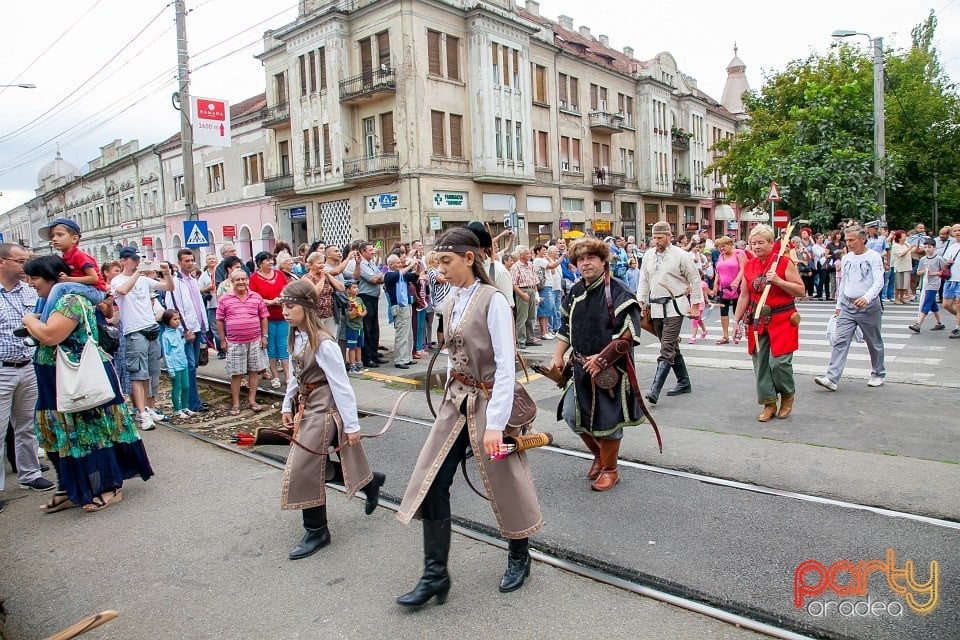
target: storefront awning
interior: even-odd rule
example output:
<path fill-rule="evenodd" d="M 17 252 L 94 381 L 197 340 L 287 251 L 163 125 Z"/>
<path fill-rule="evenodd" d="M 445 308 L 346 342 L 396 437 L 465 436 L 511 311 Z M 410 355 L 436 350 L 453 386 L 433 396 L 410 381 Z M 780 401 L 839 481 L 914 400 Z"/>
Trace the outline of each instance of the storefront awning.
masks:
<path fill-rule="evenodd" d="M 732 207 L 727 204 L 716 204 L 714 207 L 714 220 L 736 220 L 736 216 Z"/>
<path fill-rule="evenodd" d="M 755 210 L 745 211 L 741 213 L 741 222 L 745 222 L 770 223 L 770 214 L 767 212 L 762 210 L 754 209 Z"/>

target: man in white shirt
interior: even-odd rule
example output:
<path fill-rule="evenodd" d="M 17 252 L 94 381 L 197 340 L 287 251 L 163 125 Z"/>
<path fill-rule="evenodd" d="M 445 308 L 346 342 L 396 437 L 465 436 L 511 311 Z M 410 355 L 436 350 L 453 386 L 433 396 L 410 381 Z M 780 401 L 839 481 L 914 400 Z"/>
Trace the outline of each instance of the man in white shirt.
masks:
<path fill-rule="evenodd" d="M 661 343 L 660 355 L 650 392 L 645 396 L 651 404 L 657 404 L 660 392 L 671 369 L 675 372 L 678 384 L 666 394 L 672 396 L 691 392 L 692 387 L 683 357 L 679 350 L 679 337 L 685 315 L 699 318 L 703 297 L 701 278 L 691 253 L 671 244 L 672 232 L 669 223 L 661 221 L 652 226 L 653 247 L 646 252 L 641 267 L 641 276 L 637 296 L 645 313 L 649 313 L 655 331 Z M 687 297 L 688 289 L 690 294 L 689 302 Z"/>
<path fill-rule="evenodd" d="M 960 339 L 960 224 L 953 224 L 950 230 L 951 244 L 947 245 L 943 255 L 951 269 L 951 275 L 943 287 L 943 305 L 945 309 L 956 316 L 956 327 L 949 333 L 949 338 Z"/>
<path fill-rule="evenodd" d="M 831 391 L 836 391 L 846 362 L 850 346 L 857 328 L 861 329 L 871 361 L 871 376 L 867 386 L 878 387 L 882 385 L 885 377 L 884 358 L 884 347 L 881 334 L 882 307 L 879 295 L 883 287 L 883 258 L 876 252 L 866 247 L 867 232 L 858 226 L 845 229 L 845 241 L 847 253 L 841 261 L 835 311 L 837 319 L 833 348 L 826 375 L 814 378 L 815 383 Z"/>
<path fill-rule="evenodd" d="M 164 262 L 160 263 L 161 281 L 143 275 L 139 268 L 141 259 L 135 248 L 127 246 L 120 250 L 119 256 L 123 271 L 110 282 L 111 292 L 117 300 L 125 344 L 125 362 L 120 366 L 126 366 L 131 378 L 131 397 L 139 415 L 140 429 L 149 430 L 155 427 L 155 421 L 161 421 L 166 418 L 153 408 L 159 384 L 161 351 L 159 340 L 160 329 L 153 309 L 152 294 L 154 290 L 173 291 L 174 285 L 168 265 Z"/>
<path fill-rule="evenodd" d="M 174 279 L 174 290 L 165 294 L 166 309 L 174 309 L 178 312 L 185 341 L 185 349 L 187 360 L 189 389 L 188 394 L 188 409 L 192 412 L 209 412 L 209 406 L 200 399 L 197 386 L 196 371 L 201 349 L 205 344 L 205 336 L 208 328 L 206 310 L 198 282 L 194 276 L 195 260 L 192 250 L 183 247 L 177 252 L 178 264 L 178 272 Z"/>

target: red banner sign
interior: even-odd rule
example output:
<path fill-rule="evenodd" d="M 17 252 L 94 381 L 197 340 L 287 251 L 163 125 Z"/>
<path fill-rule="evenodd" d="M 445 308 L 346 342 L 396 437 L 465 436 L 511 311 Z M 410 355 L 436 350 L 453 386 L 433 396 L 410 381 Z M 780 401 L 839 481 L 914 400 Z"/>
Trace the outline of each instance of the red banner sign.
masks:
<path fill-rule="evenodd" d="M 229 237 L 233 238 L 237 236 L 236 229 L 236 225 L 226 225 L 222 227 L 222 234 L 224 238 Z"/>
<path fill-rule="evenodd" d="M 153 238 L 151 237 L 145 237 L 141 238 L 141 245 L 146 247 L 147 246 L 153 246 Z"/>

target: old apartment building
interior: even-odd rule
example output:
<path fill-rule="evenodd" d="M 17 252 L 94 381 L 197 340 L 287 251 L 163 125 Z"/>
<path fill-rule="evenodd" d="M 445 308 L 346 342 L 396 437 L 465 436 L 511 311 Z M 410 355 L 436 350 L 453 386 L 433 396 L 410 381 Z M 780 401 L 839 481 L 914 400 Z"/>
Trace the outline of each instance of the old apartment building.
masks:
<path fill-rule="evenodd" d="M 521 236 L 532 241 L 572 229 L 605 233 L 644 234 L 656 220 L 666 220 L 679 229 L 717 224 L 718 231 L 735 212 L 724 203 L 721 177 L 702 175 L 712 158 L 711 144 L 733 134 L 740 118 L 700 91 L 666 51 L 649 60 L 636 60 L 632 48 L 614 49 L 605 35 L 595 36 L 563 15 L 556 22 L 540 15 L 538 3 L 531 0 L 521 9 L 510 0 L 340 0 L 302 0 L 297 21 L 265 34 L 262 60 L 266 74 L 266 194 L 276 197 L 282 236 L 303 234 L 336 243 L 363 236 L 384 242 L 431 237 L 446 227 L 479 218 L 501 228 L 506 213 L 518 211 L 526 224 Z"/>

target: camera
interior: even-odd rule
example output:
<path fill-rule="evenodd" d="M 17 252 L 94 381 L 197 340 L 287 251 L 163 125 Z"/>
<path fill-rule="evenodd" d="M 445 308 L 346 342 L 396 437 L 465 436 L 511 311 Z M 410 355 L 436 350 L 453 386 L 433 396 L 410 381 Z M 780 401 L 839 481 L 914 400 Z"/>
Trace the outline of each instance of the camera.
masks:
<path fill-rule="evenodd" d="M 142 273 L 148 272 L 155 271 L 159 270 L 159 265 L 155 266 L 153 262 L 144 260 L 141 260 L 137 268 L 137 272 Z"/>

